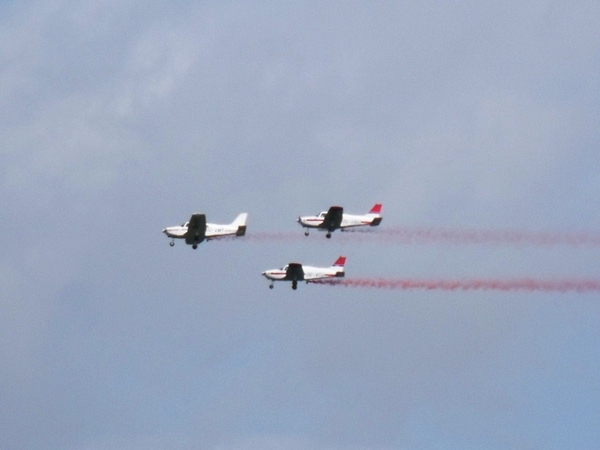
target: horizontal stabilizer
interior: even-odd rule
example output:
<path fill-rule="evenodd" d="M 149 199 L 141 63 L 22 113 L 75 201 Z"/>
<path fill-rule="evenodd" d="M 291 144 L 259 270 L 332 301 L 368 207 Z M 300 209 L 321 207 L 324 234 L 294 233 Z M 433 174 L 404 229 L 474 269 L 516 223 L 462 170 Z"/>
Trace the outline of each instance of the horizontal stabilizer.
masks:
<path fill-rule="evenodd" d="M 377 226 L 381 223 L 382 219 L 383 218 L 379 217 L 374 219 L 373 220 L 370 225 L 371 226 Z"/>

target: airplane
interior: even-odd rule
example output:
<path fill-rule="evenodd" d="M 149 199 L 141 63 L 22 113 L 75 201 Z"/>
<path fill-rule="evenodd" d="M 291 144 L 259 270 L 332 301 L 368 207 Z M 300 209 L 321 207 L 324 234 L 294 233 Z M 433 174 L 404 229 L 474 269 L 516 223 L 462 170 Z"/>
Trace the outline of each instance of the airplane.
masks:
<path fill-rule="evenodd" d="M 331 234 L 334 230 L 339 229 L 344 230 L 345 228 L 361 226 L 378 226 L 382 220 L 381 214 L 382 204 L 375 204 L 367 215 L 355 215 L 345 214 L 342 207 L 338 206 L 331 206 L 328 211 L 324 211 L 316 216 L 302 216 L 298 217 L 297 221 L 302 227 L 306 228 L 305 236 L 309 236 L 309 228 L 316 228 L 321 231 L 327 231 L 326 238 L 331 238 Z"/>
<path fill-rule="evenodd" d="M 297 281 L 306 281 L 307 284 L 314 281 L 345 276 L 344 268 L 346 257 L 341 255 L 330 268 L 321 268 L 308 266 L 304 266 L 299 263 L 290 263 L 280 269 L 266 270 L 261 274 L 271 281 L 269 288 L 273 289 L 274 285 L 274 281 L 292 281 L 292 290 L 297 290 Z"/>
<path fill-rule="evenodd" d="M 235 220 L 230 224 L 222 225 L 207 223 L 205 214 L 194 213 L 188 222 L 181 224 L 183 225 L 167 227 L 161 231 L 171 238 L 170 247 L 175 245 L 174 238 L 185 239 L 186 244 L 191 245 L 193 249 L 197 249 L 198 244 L 205 240 L 208 241 L 212 239 L 228 236 L 244 236 L 246 231 L 247 213 L 239 214 Z"/>

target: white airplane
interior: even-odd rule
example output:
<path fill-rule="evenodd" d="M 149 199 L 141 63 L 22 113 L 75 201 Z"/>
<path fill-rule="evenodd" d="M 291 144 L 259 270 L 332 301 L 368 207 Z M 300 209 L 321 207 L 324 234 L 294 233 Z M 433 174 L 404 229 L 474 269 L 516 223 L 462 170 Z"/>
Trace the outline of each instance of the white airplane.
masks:
<path fill-rule="evenodd" d="M 307 229 L 304 234 L 307 236 L 309 235 L 309 228 L 316 228 L 321 231 L 327 231 L 326 237 L 330 238 L 333 231 L 337 229 L 345 230 L 345 228 L 361 226 L 378 226 L 382 220 L 381 212 L 382 204 L 375 204 L 367 215 L 355 215 L 345 214 L 342 207 L 338 206 L 331 206 L 328 211 L 324 211 L 316 216 L 302 216 L 298 217 L 297 222 L 303 227 Z"/>
<path fill-rule="evenodd" d="M 208 241 L 212 239 L 228 236 L 244 236 L 246 231 L 247 213 L 239 214 L 235 220 L 231 224 L 223 225 L 207 223 L 205 214 L 196 213 L 191 216 L 189 221 L 179 226 L 166 227 L 161 231 L 171 238 L 170 246 L 175 246 L 174 238 L 185 239 L 186 244 L 192 245 L 193 250 L 197 248 L 198 244 L 205 240 Z"/>
<path fill-rule="evenodd" d="M 274 281 L 292 281 L 292 289 L 297 290 L 297 281 L 306 281 L 307 283 L 319 280 L 341 277 L 345 277 L 344 268 L 346 257 L 341 255 L 330 268 L 321 268 L 308 266 L 304 266 L 299 263 L 291 263 L 279 269 L 267 270 L 261 274 L 271 281 L 269 288 L 273 289 L 274 285 Z"/>

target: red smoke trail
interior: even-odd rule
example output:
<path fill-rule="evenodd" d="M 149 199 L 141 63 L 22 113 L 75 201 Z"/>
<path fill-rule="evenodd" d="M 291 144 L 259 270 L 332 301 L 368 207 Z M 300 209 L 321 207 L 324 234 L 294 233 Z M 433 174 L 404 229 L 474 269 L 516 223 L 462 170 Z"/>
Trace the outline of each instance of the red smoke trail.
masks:
<path fill-rule="evenodd" d="M 371 288 L 397 290 L 412 290 L 416 289 L 427 290 L 458 291 L 480 290 L 546 292 L 600 292 L 600 280 L 583 279 L 543 280 L 527 278 L 521 279 L 465 279 L 459 280 L 437 279 L 418 279 L 396 278 L 392 279 L 376 278 L 348 278 L 350 279 L 317 281 L 314 283 L 336 286 Z"/>
<path fill-rule="evenodd" d="M 350 243 L 377 242 L 387 244 L 397 243 L 410 244 L 428 244 L 439 243 L 459 245 L 478 244 L 484 244 L 497 245 L 501 244 L 516 245 L 548 246 L 591 247 L 600 247 L 600 234 L 585 232 L 578 233 L 558 232 L 535 232 L 512 230 L 465 230 L 440 228 L 406 227 L 397 226 L 376 229 L 351 229 L 343 232 L 339 231 L 334 232 L 331 240 L 346 244 Z M 249 232 L 242 240 L 265 242 L 300 242 L 313 243 L 317 240 L 328 241 L 322 232 L 314 231 L 309 237 L 305 237 L 302 232 Z"/>

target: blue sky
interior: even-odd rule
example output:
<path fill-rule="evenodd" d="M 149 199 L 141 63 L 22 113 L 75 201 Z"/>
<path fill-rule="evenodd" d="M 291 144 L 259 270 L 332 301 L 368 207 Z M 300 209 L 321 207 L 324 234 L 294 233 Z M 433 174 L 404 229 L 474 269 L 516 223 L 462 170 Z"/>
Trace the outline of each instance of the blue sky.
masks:
<path fill-rule="evenodd" d="M 352 213 L 366 212 L 375 202 L 383 203 L 383 225 L 565 232 L 595 232 L 600 228 L 598 130 L 600 119 L 600 6 L 594 1 L 540 2 L 304 2 L 294 5 L 277 2 L 13 2 L 3 5 L 0 21 L 1 186 L 0 331 L 0 448 L 83 450 L 224 449 L 524 449 L 595 448 L 600 438 L 600 339 L 597 294 L 565 293 L 392 291 L 300 285 L 296 292 L 281 284 L 271 291 L 259 272 L 294 261 L 327 266 L 340 254 L 347 255 L 347 276 L 450 278 L 598 278 L 598 247 L 426 244 L 326 238 L 314 232 L 307 240 L 211 242 L 194 251 L 180 243 L 171 249 L 160 230 L 204 211 L 211 222 L 230 222 L 240 212 L 249 212 L 248 234 L 258 231 L 302 232 L 294 218 L 339 204 Z"/>

